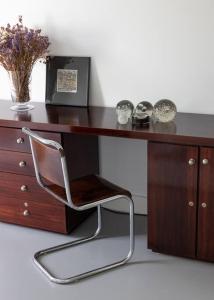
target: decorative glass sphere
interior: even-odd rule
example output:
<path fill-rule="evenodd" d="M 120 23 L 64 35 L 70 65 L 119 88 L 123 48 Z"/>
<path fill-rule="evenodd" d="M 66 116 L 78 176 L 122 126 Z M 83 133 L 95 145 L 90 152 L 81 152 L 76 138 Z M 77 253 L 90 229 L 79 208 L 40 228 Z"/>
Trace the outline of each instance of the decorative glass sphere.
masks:
<path fill-rule="evenodd" d="M 144 101 L 141 102 L 137 105 L 134 113 L 134 117 L 138 119 L 144 119 L 148 117 L 151 117 L 153 112 L 153 106 L 150 102 Z"/>
<path fill-rule="evenodd" d="M 163 123 L 172 121 L 175 118 L 177 110 L 176 106 L 171 100 L 163 99 L 161 100 L 159 100 L 154 106 L 153 113 L 156 120 Z"/>
<path fill-rule="evenodd" d="M 127 124 L 129 120 L 129 119 L 132 115 L 134 109 L 134 105 L 128 100 L 121 100 L 121 101 L 117 103 L 116 110 L 118 121 L 118 123 L 123 124 Z"/>

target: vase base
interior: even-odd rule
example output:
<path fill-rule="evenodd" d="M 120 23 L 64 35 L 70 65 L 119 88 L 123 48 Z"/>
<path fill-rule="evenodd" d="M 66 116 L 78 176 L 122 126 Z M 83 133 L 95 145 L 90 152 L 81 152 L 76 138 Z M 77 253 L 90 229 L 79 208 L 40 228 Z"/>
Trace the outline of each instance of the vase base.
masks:
<path fill-rule="evenodd" d="M 34 108 L 34 106 L 30 104 L 17 104 L 19 105 L 14 105 L 9 108 L 14 111 L 22 112 L 30 110 Z"/>

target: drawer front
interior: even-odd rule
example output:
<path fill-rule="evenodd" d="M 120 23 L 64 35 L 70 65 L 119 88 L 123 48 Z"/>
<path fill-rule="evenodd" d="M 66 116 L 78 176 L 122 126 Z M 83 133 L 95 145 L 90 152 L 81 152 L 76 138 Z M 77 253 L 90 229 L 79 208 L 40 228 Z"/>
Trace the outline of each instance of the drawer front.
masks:
<path fill-rule="evenodd" d="M 28 201 L 38 203 L 45 205 L 57 207 L 64 207 L 64 204 L 60 202 L 53 197 L 41 188 L 38 184 L 35 177 L 21 175 L 5 173 L 0 171 L 0 196 L 1 200 L 6 197 L 9 198 L 16 198 L 16 200 L 23 204 Z M 1 211 L 1 205 L 0 208 Z"/>
<path fill-rule="evenodd" d="M 30 153 L 31 152 L 30 148 L 29 137 L 22 133 L 21 129 L 16 129 L 10 128 L 0 127 L 0 149 L 15 151 L 26 152 Z M 60 143 L 61 143 L 61 135 L 58 133 L 54 133 L 46 132 L 34 131 L 43 137 L 49 139 L 56 141 Z"/>
<path fill-rule="evenodd" d="M 31 227 L 54 231 L 56 232 L 67 233 L 66 218 L 66 211 L 65 206 L 54 199 L 53 197 L 49 195 L 38 186 L 34 177 L 12 174 L 0 172 L 0 221 L 18 224 Z"/>
<path fill-rule="evenodd" d="M 33 163 L 32 155 L 28 153 L 26 153 L 11 151 L 0 150 L 0 171 L 2 172 L 6 172 L 19 174 L 35 176 L 35 173 Z"/>

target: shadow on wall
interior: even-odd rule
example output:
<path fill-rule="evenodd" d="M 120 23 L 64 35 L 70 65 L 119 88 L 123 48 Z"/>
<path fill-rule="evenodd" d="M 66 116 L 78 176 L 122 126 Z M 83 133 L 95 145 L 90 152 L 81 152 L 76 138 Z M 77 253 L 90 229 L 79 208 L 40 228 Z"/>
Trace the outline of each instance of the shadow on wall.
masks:
<path fill-rule="evenodd" d="M 91 66 L 90 83 L 89 100 L 89 105 L 93 105 L 96 99 L 94 101 L 94 97 L 96 97 L 97 98 L 99 102 L 99 106 L 104 106 L 104 98 L 101 86 L 100 81 L 98 74 L 96 63 L 96 61 L 92 56 L 91 61 Z"/>
<path fill-rule="evenodd" d="M 142 214 L 147 214 L 147 203 L 146 199 L 147 195 L 147 142 L 140 140 L 120 138 L 108 137 L 100 137 L 100 171 L 102 176 L 112 182 L 129 190 L 132 194 L 135 205 L 135 212 Z M 125 201 L 118 201 L 114 204 L 109 204 L 108 207 L 114 209 L 121 211 L 127 211 L 127 206 Z"/>

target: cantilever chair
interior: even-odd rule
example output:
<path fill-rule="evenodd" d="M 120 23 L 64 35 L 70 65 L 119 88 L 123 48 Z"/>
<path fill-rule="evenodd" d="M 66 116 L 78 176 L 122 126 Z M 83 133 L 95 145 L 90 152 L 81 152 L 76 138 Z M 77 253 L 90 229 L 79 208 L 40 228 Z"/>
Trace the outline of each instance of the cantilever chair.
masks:
<path fill-rule="evenodd" d="M 60 144 L 54 141 L 45 139 L 36 134 L 27 128 L 23 128 L 22 131 L 29 136 L 36 176 L 39 185 L 46 191 L 60 201 L 74 210 L 81 211 L 96 207 L 97 207 L 98 225 L 96 232 L 91 236 L 63 244 L 39 251 L 34 256 L 34 261 L 41 271 L 53 282 L 62 284 L 69 283 L 82 279 L 125 264 L 132 256 L 134 249 L 134 207 L 130 192 L 127 191 L 119 187 L 96 175 L 90 175 L 70 181 L 69 180 L 65 156 L 63 148 Z M 129 251 L 126 257 L 121 260 L 105 266 L 95 269 L 67 278 L 59 278 L 53 275 L 44 264 L 40 263 L 40 257 L 66 248 L 78 245 L 82 243 L 87 242 L 97 237 L 101 229 L 101 205 L 108 202 L 118 200 L 116 199 L 123 198 L 129 203 L 129 227 L 130 231 L 129 240 Z"/>

